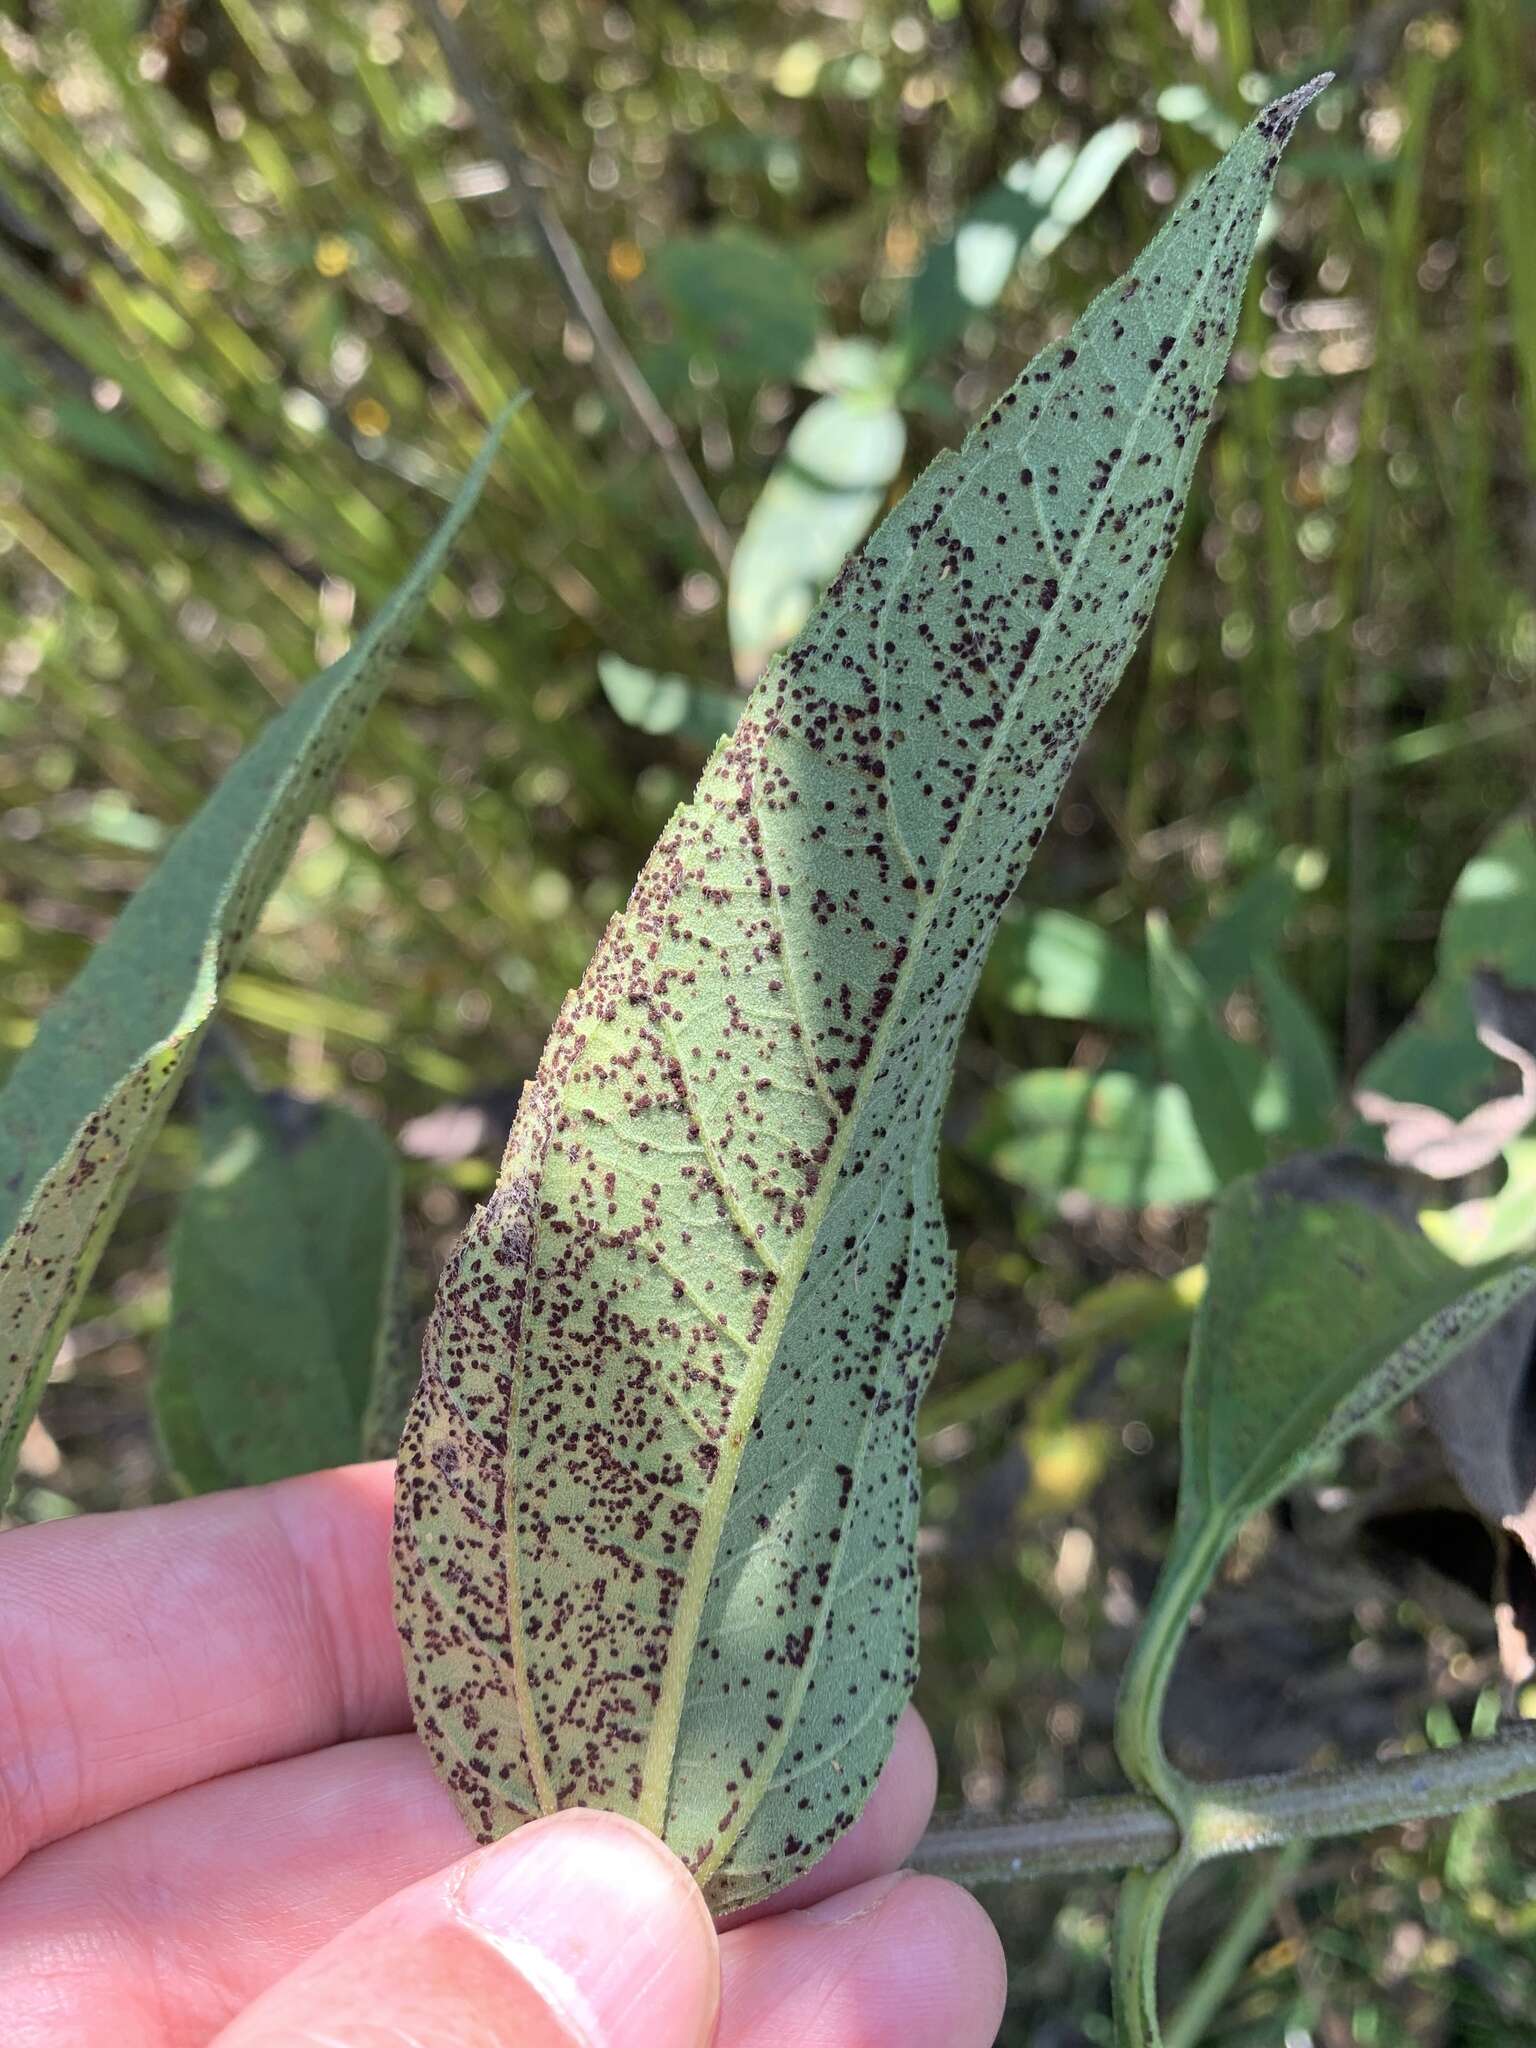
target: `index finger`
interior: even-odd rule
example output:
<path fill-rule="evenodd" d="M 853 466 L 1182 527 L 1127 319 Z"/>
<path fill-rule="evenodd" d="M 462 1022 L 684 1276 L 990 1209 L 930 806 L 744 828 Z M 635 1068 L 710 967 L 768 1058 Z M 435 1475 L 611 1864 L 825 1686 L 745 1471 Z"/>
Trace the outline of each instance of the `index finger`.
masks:
<path fill-rule="evenodd" d="M 41 1844 L 193 1783 L 354 1738 L 405 1729 L 410 1715 L 390 1595 L 391 1463 L 351 1467 L 187 1502 L 17 1531 L 0 1541 L 0 1875 Z"/>

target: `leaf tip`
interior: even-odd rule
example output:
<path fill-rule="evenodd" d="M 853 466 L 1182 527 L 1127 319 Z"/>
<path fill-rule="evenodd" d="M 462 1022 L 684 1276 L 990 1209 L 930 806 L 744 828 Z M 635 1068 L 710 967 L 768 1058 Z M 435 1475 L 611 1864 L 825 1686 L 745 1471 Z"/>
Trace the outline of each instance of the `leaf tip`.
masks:
<path fill-rule="evenodd" d="M 1271 132 L 1280 132 L 1287 136 L 1298 122 L 1301 115 L 1323 91 L 1335 81 L 1336 73 L 1330 70 L 1321 73 L 1291 92 L 1278 98 L 1267 106 L 1259 118 L 1261 123 Z"/>

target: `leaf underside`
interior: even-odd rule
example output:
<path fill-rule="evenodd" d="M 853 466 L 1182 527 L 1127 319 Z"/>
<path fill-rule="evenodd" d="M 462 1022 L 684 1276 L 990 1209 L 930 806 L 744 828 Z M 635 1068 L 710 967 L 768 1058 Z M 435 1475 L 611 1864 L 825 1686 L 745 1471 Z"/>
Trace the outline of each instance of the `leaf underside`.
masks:
<path fill-rule="evenodd" d="M 473 1221 L 444 1274 L 401 1455 L 396 1524 L 397 1606 L 418 1725 L 477 1835 L 568 1803 L 618 1807 L 665 1835 L 723 1910 L 767 1895 L 817 1859 L 860 1812 L 915 1678 L 917 1465 L 913 1422 L 949 1318 L 953 1273 L 936 1187 L 937 1130 L 959 1032 L 992 930 L 1041 835 L 1081 741 L 1148 621 L 1223 366 L 1268 184 L 1307 92 L 1271 107 L 1064 341 L 1046 349 L 954 454 L 942 456 L 842 573 L 794 646 L 775 661 L 659 844 L 559 1020 L 520 1106 L 497 1191 Z"/>

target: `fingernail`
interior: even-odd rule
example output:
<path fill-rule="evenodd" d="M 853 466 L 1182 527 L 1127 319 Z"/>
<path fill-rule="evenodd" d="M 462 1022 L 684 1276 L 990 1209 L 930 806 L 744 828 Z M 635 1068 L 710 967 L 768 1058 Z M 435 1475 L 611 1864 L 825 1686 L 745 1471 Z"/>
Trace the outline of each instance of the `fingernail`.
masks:
<path fill-rule="evenodd" d="M 484 1853 L 468 1870 L 456 1898 L 458 1911 L 494 1942 L 537 1988 L 554 2015 L 585 2048 L 624 2048 L 660 2040 L 681 2048 L 703 2048 L 711 2040 L 720 1995 L 716 1938 L 703 1896 L 684 1866 L 643 1828 L 619 1817 L 582 1810 L 535 1822 Z"/>
<path fill-rule="evenodd" d="M 819 1925 L 843 1925 L 869 1916 L 879 1911 L 888 1897 L 913 1874 L 902 1869 L 836 1894 L 802 1910 L 798 1918 Z"/>

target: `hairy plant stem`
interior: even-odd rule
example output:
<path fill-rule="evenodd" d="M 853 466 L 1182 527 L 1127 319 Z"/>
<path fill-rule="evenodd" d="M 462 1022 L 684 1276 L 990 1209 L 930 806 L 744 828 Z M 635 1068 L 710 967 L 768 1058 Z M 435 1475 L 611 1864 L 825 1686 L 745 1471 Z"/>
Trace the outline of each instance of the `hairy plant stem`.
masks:
<path fill-rule="evenodd" d="M 910 1859 L 913 1867 L 972 1887 L 1133 1868 L 1159 1876 L 1175 1857 L 1185 1871 L 1219 1857 L 1449 1815 L 1464 1809 L 1536 1793 L 1536 1723 L 1518 1722 L 1491 1737 L 1447 1749 L 1336 1768 L 1189 1786 L 1188 1814 L 1182 1841 L 1178 1824 L 1156 1799 L 1134 1796 L 1083 1799 L 988 1820 L 941 1820 L 931 1828 Z"/>

